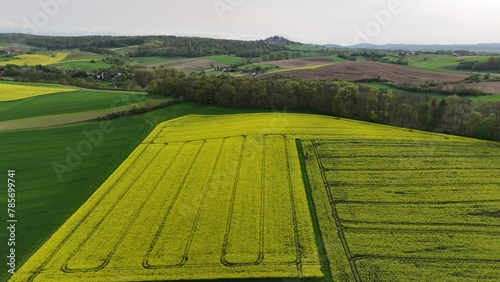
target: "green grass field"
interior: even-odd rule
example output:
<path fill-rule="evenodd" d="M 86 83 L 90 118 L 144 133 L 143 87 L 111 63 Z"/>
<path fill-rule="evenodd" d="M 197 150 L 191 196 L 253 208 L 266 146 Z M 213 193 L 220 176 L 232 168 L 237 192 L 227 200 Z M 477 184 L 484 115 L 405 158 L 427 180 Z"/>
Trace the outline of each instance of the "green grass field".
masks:
<path fill-rule="evenodd" d="M 226 64 L 228 65 L 232 65 L 240 62 L 244 59 L 238 57 L 226 55 L 213 55 L 215 56 L 211 56 L 199 57 L 202 59 L 206 59 L 214 61 L 218 63 Z"/>
<path fill-rule="evenodd" d="M 142 94 L 123 93 L 119 92 L 107 91 L 78 90 L 71 92 L 66 92 L 40 96 L 14 101 L 4 102 L 0 102 L 0 121 L 12 120 L 17 119 L 41 116 L 80 112 L 97 110 L 117 107 L 137 103 L 143 102 L 147 100 L 165 98 L 162 96 L 154 96 Z"/>
<path fill-rule="evenodd" d="M 485 61 L 492 56 L 457 57 L 454 57 L 450 55 L 431 55 L 423 54 L 425 55 L 411 56 L 406 57 L 403 59 L 409 62 L 408 67 L 424 70 L 441 72 L 456 73 L 471 72 L 470 70 L 466 70 L 462 71 L 456 69 L 460 61 Z M 492 71 L 483 71 L 486 73 Z"/>
<path fill-rule="evenodd" d="M 358 127 L 337 128 L 338 135 L 303 141 L 308 175 L 328 256 L 335 259 L 330 266 L 335 281 L 497 281 L 500 277 L 500 271 L 495 266 L 500 260 L 498 212 L 500 208 L 500 145 L 496 143 L 441 135 L 400 130 L 394 133 L 390 128 L 382 131 L 362 130 Z"/>
<path fill-rule="evenodd" d="M 88 56 L 74 57 L 66 58 L 63 60 L 52 65 L 63 70 L 70 70 L 74 69 L 79 68 L 89 71 L 105 68 L 111 67 L 112 65 L 101 61 L 107 57 L 103 55 L 97 55 L 93 56 Z M 94 59 L 94 63 L 90 62 Z"/>

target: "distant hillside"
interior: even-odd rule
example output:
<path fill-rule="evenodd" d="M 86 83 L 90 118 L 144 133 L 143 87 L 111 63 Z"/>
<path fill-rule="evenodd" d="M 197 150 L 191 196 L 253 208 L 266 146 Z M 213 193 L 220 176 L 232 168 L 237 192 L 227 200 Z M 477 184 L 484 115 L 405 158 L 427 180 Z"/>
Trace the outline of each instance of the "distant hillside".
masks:
<path fill-rule="evenodd" d="M 127 54 L 132 57 L 159 56 L 173 56 L 196 57 L 202 56 L 235 54 L 237 56 L 251 58 L 258 57 L 280 51 L 285 51 L 286 47 L 282 44 L 290 44 L 291 41 L 281 37 L 274 37 L 265 40 L 255 41 L 234 40 L 193 37 L 169 36 L 76 36 L 40 36 L 24 34 L 0 34 L 0 43 L 6 43 L 10 44 L 14 43 L 27 45 L 50 50 L 57 50 L 78 48 L 82 50 L 98 53 L 111 51 L 101 49 L 133 46 L 137 48 Z"/>
<path fill-rule="evenodd" d="M 477 52 L 500 52 L 500 43 L 493 43 L 471 44 L 461 44 L 441 45 L 437 44 L 431 45 L 409 44 L 386 44 L 382 45 L 370 44 L 366 43 L 364 44 L 360 44 L 349 46 L 344 46 L 344 48 L 374 49 L 375 50 L 394 50 L 417 51 L 422 51 L 455 50 L 465 50 Z M 330 44 L 326 45 L 326 47 L 333 48 L 338 48 L 340 45 Z"/>

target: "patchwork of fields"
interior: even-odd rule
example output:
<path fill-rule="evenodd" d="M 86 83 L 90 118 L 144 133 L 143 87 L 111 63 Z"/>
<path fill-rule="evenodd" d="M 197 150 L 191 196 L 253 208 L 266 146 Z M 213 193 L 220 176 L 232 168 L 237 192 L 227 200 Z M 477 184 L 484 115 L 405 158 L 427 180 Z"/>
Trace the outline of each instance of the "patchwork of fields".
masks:
<path fill-rule="evenodd" d="M 163 123 L 154 130 L 91 197 L 23 266 L 11 281 L 119 281 L 126 277 L 132 281 L 252 278 L 315 278 L 324 281 L 499 281 L 500 273 L 496 266 L 500 261 L 500 145 L 496 143 L 314 115 L 296 114 L 245 114 L 214 116 L 188 116 Z"/>
<path fill-rule="evenodd" d="M 107 110 L 122 106 L 129 105 L 164 98 L 164 96 L 146 95 L 142 93 L 109 91 L 101 91 L 78 89 L 67 89 L 65 93 L 65 89 L 55 88 L 48 88 L 48 90 L 56 92 L 49 95 L 35 96 L 8 102 L 0 103 L 0 122 L 3 121 L 61 114 L 72 114 L 82 112 L 87 112 L 107 109 Z M 23 87 L 22 91 L 16 92 L 18 96 L 25 95 L 29 93 L 24 91 L 37 91 L 40 87 Z M 0 92 L 5 84 L 0 83 Z M 59 107 L 53 107 L 56 103 Z"/>
<path fill-rule="evenodd" d="M 62 60 L 51 64 L 62 70 L 82 69 L 87 71 L 91 71 L 99 69 L 108 68 L 112 67 L 113 65 L 108 63 L 102 62 L 107 56 L 90 53 L 86 53 L 80 52 L 82 53 L 72 53 Z"/>
<path fill-rule="evenodd" d="M 300 168 L 294 140 L 282 135 L 259 134 L 219 137 L 201 134 L 194 138 L 176 136 L 168 137 L 168 132 L 177 128 L 185 130 L 183 119 L 161 125 L 143 142 L 101 187 L 27 263 L 24 268 L 13 280 L 56 281 L 64 279 L 74 281 L 119 281 L 123 275 L 138 280 L 243 278 L 322 277 L 307 200 L 300 173 Z"/>

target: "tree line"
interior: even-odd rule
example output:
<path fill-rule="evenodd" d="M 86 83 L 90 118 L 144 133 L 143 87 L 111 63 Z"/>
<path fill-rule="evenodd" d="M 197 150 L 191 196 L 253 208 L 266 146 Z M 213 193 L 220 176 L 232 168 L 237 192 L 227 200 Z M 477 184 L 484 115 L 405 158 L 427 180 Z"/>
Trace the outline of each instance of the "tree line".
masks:
<path fill-rule="evenodd" d="M 457 68 L 457 69 L 464 70 L 500 70 L 500 57 L 491 57 L 484 61 L 483 62 L 477 61 L 464 61 L 460 62 Z"/>
<path fill-rule="evenodd" d="M 263 40 L 257 41 L 232 40 L 191 37 L 167 36 L 80 36 L 76 37 L 54 36 L 41 36 L 21 34 L 0 34 L 0 42 L 5 43 L 18 43 L 43 48 L 50 50 L 73 49 L 78 48 L 98 53 L 102 53 L 104 48 L 114 48 L 136 46 L 127 53 L 132 57 L 157 56 L 174 56 L 195 57 L 213 55 L 219 55 L 234 54 L 240 57 L 253 58 L 279 51 L 288 50 L 285 46 L 277 44 L 272 44 Z"/>
<path fill-rule="evenodd" d="M 220 106 L 244 108 L 270 109 L 284 111 L 315 113 L 423 130 L 500 141 L 500 102 L 475 102 L 455 96 L 449 96 L 441 100 L 428 96 L 405 94 L 395 94 L 391 91 L 384 91 L 350 82 L 317 80 L 307 81 L 278 75 L 270 78 L 214 76 L 195 74 L 187 75 L 174 69 L 137 69 L 134 75 L 137 84 L 148 89 L 150 93 L 175 97 L 199 103 Z"/>
<path fill-rule="evenodd" d="M 262 60 L 263 62 L 272 61 L 286 60 L 293 59 L 298 59 L 303 57 L 303 56 L 302 52 L 282 51 L 278 51 L 280 52 L 275 52 L 268 55 L 264 55 L 262 56 Z"/>

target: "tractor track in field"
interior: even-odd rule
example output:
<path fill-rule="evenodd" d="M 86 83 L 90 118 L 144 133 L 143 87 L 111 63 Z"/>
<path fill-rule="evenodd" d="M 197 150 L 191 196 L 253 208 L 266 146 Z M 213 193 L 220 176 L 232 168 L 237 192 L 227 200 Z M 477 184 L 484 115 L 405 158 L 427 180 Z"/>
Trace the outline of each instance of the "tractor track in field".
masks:
<path fill-rule="evenodd" d="M 121 201 L 132 189 L 132 188 L 137 181 L 143 174 L 151 163 L 160 155 L 161 149 L 155 153 L 154 157 L 149 160 L 148 165 L 145 165 L 141 172 L 135 176 L 133 180 L 127 186 L 123 193 L 121 193 L 119 197 L 112 205 L 107 211 L 106 213 L 97 223 L 86 236 L 79 246 L 71 253 L 61 267 L 61 271 L 68 273 L 77 272 L 96 271 L 101 269 L 105 266 L 101 265 L 93 269 L 73 269 L 68 266 L 70 262 L 78 253 L 82 249 L 86 243 L 99 228 L 102 224 L 115 209 Z M 159 145 L 163 147 L 166 145 Z M 77 230 L 77 228 L 74 229 Z"/>
<path fill-rule="evenodd" d="M 154 269 L 159 267 L 150 264 L 149 261 L 151 254 L 161 235 L 164 227 L 172 209 L 175 204 L 176 203 L 180 193 L 185 184 L 187 179 L 189 176 L 191 171 L 203 148 L 206 143 L 206 140 L 201 140 L 202 143 L 198 149 L 196 154 L 193 159 L 182 180 L 178 186 L 177 190 L 173 197 L 173 199 L 169 206 L 168 206 L 166 211 L 151 243 L 150 244 L 142 263 L 143 267 L 147 269 Z M 174 267 L 182 266 L 182 261 L 178 265 L 172 266 L 163 266 L 158 268 Z"/>
<path fill-rule="evenodd" d="M 143 202 L 142 202 L 140 207 L 134 213 L 131 219 L 124 230 L 120 234 L 120 236 L 118 240 L 111 251 L 107 256 L 102 265 L 99 266 L 93 269 L 86 269 L 81 272 L 85 272 L 86 270 L 95 271 L 105 268 L 109 263 L 112 257 L 116 251 L 119 246 L 126 236 L 128 231 L 132 226 L 145 205 L 152 194 L 165 175 L 170 169 L 171 166 L 175 160 L 179 155 L 183 147 L 180 147 L 177 151 L 173 159 L 172 160 L 162 173 L 160 177 L 154 184 L 152 189 L 148 192 L 147 196 Z M 167 145 L 165 144 L 160 151 L 161 152 Z M 151 163 L 155 160 L 153 159 Z M 77 271 L 72 271 L 75 272 Z"/>

